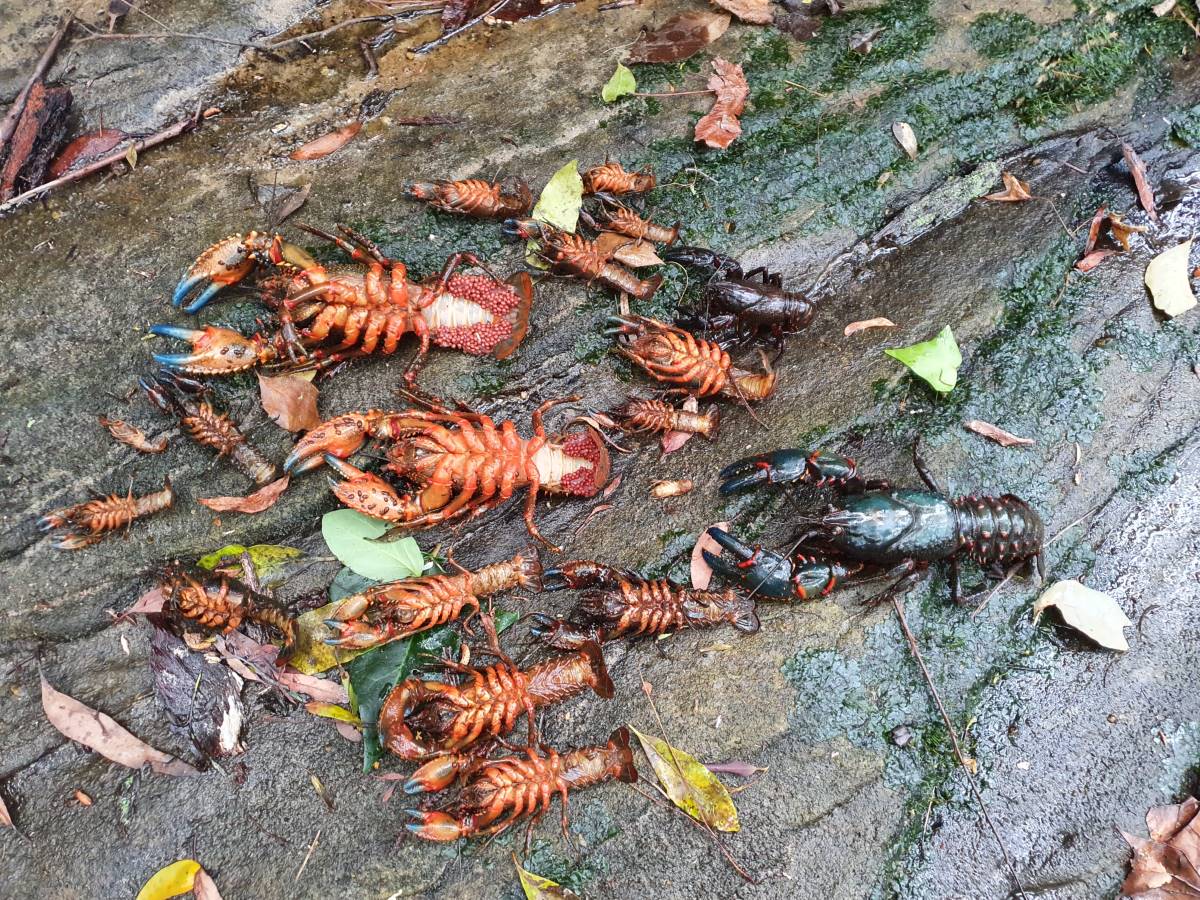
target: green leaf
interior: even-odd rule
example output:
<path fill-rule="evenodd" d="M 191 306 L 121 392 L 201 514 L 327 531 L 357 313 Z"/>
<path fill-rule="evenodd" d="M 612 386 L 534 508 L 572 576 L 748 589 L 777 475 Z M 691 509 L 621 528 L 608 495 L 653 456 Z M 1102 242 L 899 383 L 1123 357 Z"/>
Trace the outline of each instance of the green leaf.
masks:
<path fill-rule="evenodd" d="M 240 571 L 240 555 L 248 550 L 256 572 L 260 579 L 269 577 L 284 566 L 287 561 L 304 556 L 303 551 L 289 546 L 261 544 L 248 547 L 238 544 L 232 544 L 221 548 L 200 558 L 197 562 L 198 567 L 211 571 L 223 562 L 229 564 L 236 563 Z"/>
<path fill-rule="evenodd" d="M 306 711 L 316 716 L 333 719 L 357 726 L 361 726 L 361 722 L 357 715 L 349 709 L 330 702 L 312 701 L 305 704 Z"/>
<path fill-rule="evenodd" d="M 322 535 L 331 553 L 341 562 L 360 576 L 378 581 L 392 581 L 420 575 L 424 567 L 424 559 L 414 538 L 409 537 L 398 541 L 386 542 L 374 540 L 379 537 L 389 528 L 388 524 L 350 509 L 338 509 L 324 515 L 322 519 Z"/>
<path fill-rule="evenodd" d="M 583 187 L 576 160 L 572 160 L 553 175 L 543 190 L 532 212 L 532 218 L 569 232 L 574 232 L 582 202 Z"/>
<path fill-rule="evenodd" d="M 619 62 L 613 74 L 602 90 L 601 97 L 604 102 L 610 103 L 621 97 L 635 92 L 637 87 L 635 76 L 629 68 Z"/>
<path fill-rule="evenodd" d="M 723 832 L 737 832 L 740 827 L 736 808 L 726 787 L 710 770 L 689 754 L 670 745 L 660 738 L 644 734 L 631 726 L 666 793 L 677 806 L 695 819 Z"/>
<path fill-rule="evenodd" d="M 434 661 L 448 651 L 453 655 L 457 652 L 460 641 L 458 632 L 447 625 L 415 636 L 376 647 L 363 653 L 346 666 L 353 695 L 357 701 L 357 715 L 363 726 L 364 772 L 370 773 L 383 754 L 377 727 L 379 714 L 384 701 L 393 688 L 421 665 Z M 502 633 L 519 619 L 517 612 L 501 611 L 496 613 L 496 629 Z"/>
<path fill-rule="evenodd" d="M 903 363 L 915 374 L 924 380 L 936 391 L 947 394 L 957 384 L 958 368 L 963 360 L 950 326 L 946 326 L 935 338 L 908 347 L 887 349 L 885 353 Z"/>
<path fill-rule="evenodd" d="M 376 580 L 364 577 L 347 568 L 342 568 L 335 576 L 329 587 L 329 599 L 331 603 L 335 603 L 350 595 L 359 593 L 378 583 Z"/>

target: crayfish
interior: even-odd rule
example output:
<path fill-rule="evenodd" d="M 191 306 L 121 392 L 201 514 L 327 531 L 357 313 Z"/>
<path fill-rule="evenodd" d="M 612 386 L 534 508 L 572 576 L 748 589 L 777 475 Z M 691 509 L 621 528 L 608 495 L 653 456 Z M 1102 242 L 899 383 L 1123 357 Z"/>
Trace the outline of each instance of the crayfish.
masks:
<path fill-rule="evenodd" d="M 468 619 L 480 611 L 480 599 L 518 586 L 541 590 L 542 567 L 535 547 L 529 546 L 511 559 L 486 566 L 474 572 L 460 568 L 460 573 L 429 576 L 375 585 L 343 599 L 326 624 L 338 631 L 338 636 L 325 640 L 328 644 L 349 649 L 364 649 L 409 636 L 459 619 L 465 609 L 469 609 Z"/>
<path fill-rule="evenodd" d="M 408 830 L 426 840 L 449 841 L 471 836 L 498 834 L 527 816 L 534 816 L 530 828 L 548 810 L 554 796 L 560 796 L 562 804 L 562 827 L 566 835 L 568 794 L 615 778 L 629 784 L 637 780 L 627 727 L 621 727 L 612 733 L 606 745 L 585 747 L 560 754 L 553 749 L 537 750 L 532 746 L 525 750 L 525 758 L 515 756 L 479 761 L 453 804 L 436 811 L 406 810 L 413 821 L 407 824 Z"/>
<path fill-rule="evenodd" d="M 633 272 L 611 258 L 614 251 L 607 251 L 600 247 L 597 241 L 564 231 L 533 219 L 509 219 L 504 224 L 504 232 L 525 240 L 536 240 L 540 245 L 541 251 L 556 272 L 590 281 L 598 281 L 619 292 L 624 292 L 639 300 L 646 300 L 653 296 L 663 279 L 660 274 L 646 280 L 639 279 Z"/>
<path fill-rule="evenodd" d="M 701 339 L 682 329 L 647 317 L 632 315 L 609 317 L 606 333 L 618 337 L 617 352 L 641 368 L 657 380 L 683 386 L 685 390 L 701 398 L 719 395 L 747 401 L 764 400 L 775 391 L 776 376 L 766 355 L 762 355 L 764 372 L 756 373 L 734 366 L 728 353 L 717 343 Z"/>
<path fill-rule="evenodd" d="M 223 573 L 191 570 L 178 563 L 168 565 L 159 580 L 159 587 L 166 598 L 165 609 L 179 617 L 214 631 L 225 634 L 238 629 L 246 620 L 275 629 L 283 638 L 285 649 L 295 644 L 295 623 L 274 601 L 239 581 Z"/>
<path fill-rule="evenodd" d="M 559 649 L 573 649 L 589 641 L 605 641 L 625 636 L 658 635 L 687 628 L 708 628 L 727 622 L 742 632 L 755 633 L 760 627 L 753 600 L 741 597 L 730 589 L 722 593 L 687 588 L 665 579 L 649 580 L 593 561 L 571 561 L 544 573 L 545 590 L 584 589 L 579 608 L 587 622 L 582 624 L 535 614 L 532 632 Z"/>
<path fill-rule="evenodd" d="M 584 171 L 581 176 L 584 192 L 591 195 L 600 194 L 617 195 L 648 192 L 656 186 L 656 177 L 649 167 L 637 172 L 626 171 L 619 161 L 607 161 L 602 164 L 594 166 Z"/>
<path fill-rule="evenodd" d="M 90 546 L 100 541 L 108 533 L 123 527 L 128 528 L 133 521 L 171 507 L 175 496 L 170 480 L 166 477 L 162 490 L 135 497 L 131 487 L 125 497 L 114 493 L 106 497 L 100 497 L 46 513 L 37 522 L 42 531 L 64 530 L 63 534 L 55 539 L 53 545 L 56 549 L 75 550 Z"/>
<path fill-rule="evenodd" d="M 816 310 L 816 304 L 803 293 L 784 289 L 781 275 L 760 267 L 744 272 L 736 260 L 705 248 L 693 247 L 677 247 L 664 252 L 663 259 L 687 266 L 706 269 L 713 273 L 702 295 L 706 305 L 705 315 L 699 317 L 701 328 L 723 332 L 732 329 L 740 332 L 745 325 L 755 337 L 765 328 L 779 344 L 785 334 L 801 331 L 811 323 Z M 762 281 L 754 281 L 757 275 Z"/>
<path fill-rule="evenodd" d="M 666 401 L 636 397 L 629 397 L 617 407 L 609 411 L 607 415 L 616 421 L 617 427 L 630 434 L 680 432 L 690 434 L 699 434 L 711 442 L 717 438 L 719 425 L 719 409 L 714 406 L 703 414 L 685 409 L 677 409 Z"/>
<path fill-rule="evenodd" d="M 488 416 L 468 411 L 426 410 L 354 412 L 330 419 L 302 437 L 284 462 L 286 472 L 303 472 L 326 463 L 345 481 L 332 483 L 333 492 L 344 504 L 367 515 L 408 528 L 425 528 L 480 514 L 509 500 L 517 489 L 527 488 L 523 518 L 530 535 L 557 552 L 558 548 L 541 535 L 533 521 L 539 491 L 590 498 L 600 491 L 609 477 L 610 459 L 601 436 L 592 428 L 550 439 L 546 434 L 542 417 L 552 407 L 578 398 L 543 402 L 532 414 L 533 438 L 521 438 L 510 420 L 496 425 Z M 386 480 L 344 461 L 362 446 L 368 436 L 388 441 L 386 470 L 414 486 L 418 492 L 400 495 Z"/>
<path fill-rule="evenodd" d="M 387 258 L 371 241 L 341 225 L 342 237 L 304 226 L 306 230 L 330 241 L 367 268 L 365 273 L 330 273 L 300 248 L 279 236 L 252 232 L 220 241 L 200 256 L 176 288 L 173 301 L 178 307 L 200 285 L 206 286 L 184 310 L 196 313 L 224 287 L 238 283 L 260 266 L 278 273 L 264 282 L 264 300 L 278 312 L 281 328 L 275 335 L 244 337 L 233 330 L 209 326 L 202 330 L 166 325 L 151 326 L 153 334 L 190 341 L 192 353 L 155 355 L 156 360 L 167 367 L 199 374 L 229 374 L 262 365 L 277 365 L 293 369 L 325 369 L 378 351 L 393 354 L 403 336 L 413 332 L 420 340 L 419 348 L 404 376 L 411 385 L 431 344 L 504 360 L 513 353 L 526 334 L 534 291 L 528 273 L 518 273 L 506 282 L 493 275 L 473 253 L 454 253 L 439 274 L 421 283 L 410 283 L 404 263 Z M 455 274 L 464 262 L 484 269 L 485 275 Z"/>
<path fill-rule="evenodd" d="M 527 184 L 518 177 L 501 182 L 489 182 L 479 179 L 451 181 L 440 180 L 430 183 L 411 183 L 404 186 L 403 191 L 407 196 L 423 201 L 442 211 L 461 214 L 477 218 L 493 218 L 504 219 L 528 215 L 533 205 L 532 194 Z"/>
<path fill-rule="evenodd" d="M 800 535 L 790 558 L 758 547 L 749 547 L 719 528 L 710 528 L 708 534 L 736 557 L 733 563 L 704 550 L 704 557 L 717 573 L 767 597 L 804 599 L 829 593 L 842 580 L 880 575 L 898 579 L 872 602 L 893 598 L 935 561 L 949 562 L 952 600 L 960 602 L 960 561 L 966 557 L 984 568 L 1033 563 L 1039 575 L 1044 575 L 1044 526 L 1039 516 L 1024 500 L 1013 495 L 949 497 L 913 448 L 913 464 L 928 490 L 894 489 L 886 480 L 861 478 L 854 460 L 834 453 L 779 450 L 737 461 L 720 472 L 723 495 L 761 484 L 798 483 L 835 486 L 844 492 L 845 498 Z"/>
<path fill-rule="evenodd" d="M 216 410 L 210 402 L 199 398 L 208 390 L 202 383 L 164 370 L 156 376 L 143 376 L 138 379 L 149 400 L 159 409 L 175 417 L 183 429 L 195 443 L 217 451 L 219 457 L 227 456 L 239 471 L 260 486 L 270 483 L 278 474 L 276 466 L 251 444 L 229 416 Z"/>

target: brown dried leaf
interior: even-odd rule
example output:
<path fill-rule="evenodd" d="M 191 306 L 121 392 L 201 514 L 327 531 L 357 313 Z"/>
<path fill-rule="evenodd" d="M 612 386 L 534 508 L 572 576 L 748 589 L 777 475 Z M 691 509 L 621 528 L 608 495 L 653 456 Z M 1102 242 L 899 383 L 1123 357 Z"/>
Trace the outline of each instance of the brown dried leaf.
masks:
<path fill-rule="evenodd" d="M 125 611 L 124 615 L 143 614 L 154 614 L 162 611 L 166 601 L 166 596 L 161 588 L 155 587 L 141 595 L 134 604 Z"/>
<path fill-rule="evenodd" d="M 211 876 L 202 868 L 196 872 L 193 884 L 192 891 L 194 896 L 194 900 L 222 900 L 221 894 Z"/>
<path fill-rule="evenodd" d="M 81 166 L 111 151 L 130 136 L 119 129 L 109 128 L 84 133 L 67 144 L 50 165 L 47 175 L 51 178 L 57 178 L 74 168 Z"/>
<path fill-rule="evenodd" d="M 1159 807 L 1153 807 L 1148 810 L 1145 818 L 1151 839 L 1160 842 L 1169 842 L 1194 819 L 1200 808 L 1200 804 L 1195 797 L 1188 797 L 1183 803 Z"/>
<path fill-rule="evenodd" d="M 1117 251 L 1110 249 L 1103 249 L 1093 251 L 1085 256 L 1076 263 L 1075 269 L 1083 273 L 1089 272 L 1098 266 L 1103 260 L 1109 256 L 1114 255 Z"/>
<path fill-rule="evenodd" d="M 708 81 L 708 88 L 716 93 L 717 97 L 712 109 L 698 121 L 695 127 L 695 140 L 715 149 L 725 149 L 743 132 L 738 117 L 743 113 L 749 93 L 749 87 L 741 66 L 717 57 L 712 63 L 715 74 Z"/>
<path fill-rule="evenodd" d="M 362 121 L 356 120 L 348 125 L 314 139 L 302 145 L 290 154 L 290 159 L 298 161 L 306 161 L 320 159 L 333 153 L 344 146 L 357 135 L 362 128 Z"/>
<path fill-rule="evenodd" d="M 681 61 L 690 57 L 723 35 L 729 26 L 731 19 L 729 14 L 703 10 L 674 16 L 653 32 L 643 34 L 632 47 L 627 58 L 631 63 L 667 63 Z"/>
<path fill-rule="evenodd" d="M 619 488 L 624 476 L 619 474 L 613 478 L 603 490 L 601 496 L 601 500 L 606 500 Z"/>
<path fill-rule="evenodd" d="M 447 0 L 441 11 L 441 21 L 443 34 L 450 32 L 463 25 L 470 17 L 471 10 L 474 5 L 474 0 Z"/>
<path fill-rule="evenodd" d="M 877 317 L 869 319 L 857 321 L 849 323 L 844 329 L 844 336 L 850 336 L 860 331 L 876 328 L 881 328 L 896 327 L 896 323 L 885 317 Z"/>
<path fill-rule="evenodd" d="M 850 50 L 863 55 L 869 54 L 873 48 L 873 44 L 875 39 L 886 30 L 884 26 L 878 26 L 867 31 L 854 34 L 850 38 L 848 44 Z"/>
<path fill-rule="evenodd" d="M 774 20 L 775 27 L 788 34 L 798 41 L 803 42 L 811 40 L 819 33 L 824 21 L 820 17 L 803 12 L 787 12 L 776 16 Z"/>
<path fill-rule="evenodd" d="M 253 194 L 267 221 L 276 227 L 301 208 L 306 201 L 311 191 L 311 183 L 306 182 L 298 184 L 282 184 L 273 180 L 268 183 L 259 183 L 253 187 Z"/>
<path fill-rule="evenodd" d="M 970 420 L 963 424 L 965 428 L 990 439 L 1005 447 L 1034 445 L 1035 440 L 1017 436 L 994 425 L 980 420 Z"/>
<path fill-rule="evenodd" d="M 0 827 L 14 827 L 14 823 L 3 798 L 4 797 L 0 797 Z"/>
<path fill-rule="evenodd" d="M 271 377 L 258 374 L 262 405 L 268 416 L 287 431 L 294 432 L 311 429 L 320 424 L 316 403 L 319 391 L 311 382 L 297 375 L 288 375 Z"/>
<path fill-rule="evenodd" d="M 1019 202 L 1034 199 L 1029 190 L 1029 185 L 1008 172 L 1002 172 L 1002 180 L 1006 190 L 987 195 L 982 199 L 1001 202 Z"/>
<path fill-rule="evenodd" d="M 1133 234 L 1139 234 L 1148 232 L 1148 227 L 1143 225 L 1133 225 L 1126 223 L 1120 215 L 1113 213 L 1108 216 L 1108 225 L 1110 234 L 1121 246 L 1124 251 L 1130 251 L 1129 237 Z"/>
<path fill-rule="evenodd" d="M 1148 181 L 1146 167 L 1131 145 L 1123 142 L 1122 147 L 1123 156 L 1131 172 L 1139 198 L 1139 202 L 1152 220 L 1157 221 L 1158 217 L 1153 190 Z"/>
<path fill-rule="evenodd" d="M 612 232 L 602 232 L 594 243 L 599 251 L 625 265 L 634 268 L 663 264 L 663 260 L 658 256 L 652 243 L 635 239 Z"/>
<path fill-rule="evenodd" d="M 725 531 L 730 530 L 730 522 L 717 522 L 707 527 L 701 533 L 692 551 L 690 565 L 690 577 L 692 588 L 699 590 L 707 590 L 711 582 L 713 571 L 703 556 L 703 551 L 707 550 L 718 555 L 722 552 L 720 545 L 708 535 L 708 529 L 715 527 Z"/>
<path fill-rule="evenodd" d="M 657 499 L 665 499 L 690 493 L 694 486 L 693 480 L 688 479 L 668 480 L 657 481 L 652 484 L 650 490 L 651 496 Z"/>
<path fill-rule="evenodd" d="M 892 133 L 897 142 L 911 160 L 916 160 L 918 155 L 918 142 L 914 131 L 909 123 L 899 121 L 892 124 Z"/>
<path fill-rule="evenodd" d="M 767 25 L 772 23 L 773 17 L 770 0 L 711 0 L 715 5 L 731 13 L 741 21 L 753 24 Z"/>
<path fill-rule="evenodd" d="M 216 512 L 237 512 L 249 514 L 259 513 L 273 506 L 290 483 L 290 475 L 285 475 L 247 496 L 241 497 L 226 496 L 209 498 L 197 498 L 199 503 Z"/>
<path fill-rule="evenodd" d="M 1090 225 L 1087 239 L 1084 250 L 1084 256 L 1089 255 L 1094 249 L 1107 215 L 1106 207 L 1101 206 L 1095 214 Z"/>
<path fill-rule="evenodd" d="M 313 700 L 346 706 L 349 702 L 348 690 L 340 683 L 327 679 L 301 673 L 288 669 L 277 673 L 278 682 L 287 689 L 308 695 Z"/>
<path fill-rule="evenodd" d="M 661 437 L 662 458 L 680 449 L 694 436 L 692 432 L 668 431 Z M 695 413 L 699 410 L 698 399 L 693 395 L 689 395 L 681 408 L 685 411 Z"/>
<path fill-rule="evenodd" d="M 50 723 L 67 738 L 80 743 L 110 760 L 133 769 L 139 769 L 148 764 L 158 774 L 177 776 L 199 775 L 198 771 L 185 762 L 151 747 L 126 730 L 110 717 L 57 690 L 42 675 L 41 688 L 43 709 Z"/>

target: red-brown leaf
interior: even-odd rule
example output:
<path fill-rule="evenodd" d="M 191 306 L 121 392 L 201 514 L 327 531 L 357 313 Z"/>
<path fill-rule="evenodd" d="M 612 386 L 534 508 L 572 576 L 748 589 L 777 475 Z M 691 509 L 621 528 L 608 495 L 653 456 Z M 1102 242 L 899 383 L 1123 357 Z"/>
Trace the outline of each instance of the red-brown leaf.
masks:
<path fill-rule="evenodd" d="M 41 689 L 43 709 L 50 723 L 66 737 L 83 745 L 112 761 L 133 769 L 139 769 L 148 764 L 158 774 L 178 776 L 198 775 L 198 771 L 185 762 L 152 747 L 131 734 L 110 717 L 55 689 L 43 676 L 41 680 Z"/>
<path fill-rule="evenodd" d="M 1006 190 L 984 196 L 984 199 L 1001 202 L 1018 202 L 1034 199 L 1029 190 L 1029 185 L 1008 172 L 1002 172 L 1002 180 Z"/>
<path fill-rule="evenodd" d="M 1107 217 L 1107 212 L 1106 207 L 1102 206 L 1096 212 L 1090 225 L 1087 239 L 1084 250 L 1084 256 L 1091 254 L 1094 249 L 1102 228 L 1104 222 Z"/>
<path fill-rule="evenodd" d="M 196 872 L 193 883 L 192 892 L 194 896 L 194 900 L 222 900 L 221 894 L 211 876 L 202 868 Z"/>
<path fill-rule="evenodd" d="M 740 65 L 718 58 L 712 62 L 715 74 L 709 78 L 708 88 L 716 92 L 717 98 L 711 110 L 697 122 L 695 129 L 695 140 L 715 149 L 725 149 L 740 135 L 742 130 L 738 118 L 744 110 L 749 93 L 749 87 Z"/>
<path fill-rule="evenodd" d="M 330 680 L 285 669 L 277 673 L 277 681 L 284 687 L 297 692 L 305 694 L 315 700 L 345 706 L 350 702 L 347 690 L 342 684 Z"/>
<path fill-rule="evenodd" d="M 348 125 L 323 135 L 302 145 L 289 155 L 292 160 L 300 161 L 317 160 L 329 155 L 340 149 L 356 136 L 362 128 L 362 122 L 357 120 Z"/>
<path fill-rule="evenodd" d="M 1036 442 L 1032 439 L 1018 436 L 989 423 L 979 420 L 971 420 L 963 424 L 965 428 L 990 439 L 1006 447 L 1032 445 Z"/>
<path fill-rule="evenodd" d="M 694 436 L 694 432 L 669 431 L 664 434 L 661 439 L 662 456 L 664 457 L 680 449 Z M 698 412 L 699 407 L 697 398 L 693 395 L 689 395 L 682 406 L 682 410 L 694 413 Z"/>
<path fill-rule="evenodd" d="M 198 498 L 199 503 L 216 512 L 237 512 L 249 514 L 259 513 L 273 506 L 290 482 L 290 476 L 286 475 L 247 496 L 241 497 L 228 496 L 208 498 Z"/>
<path fill-rule="evenodd" d="M 652 243 L 611 232 L 602 232 L 595 241 L 596 249 L 606 256 L 612 258 L 625 265 L 634 268 L 663 264 L 663 260 L 657 254 Z"/>
<path fill-rule="evenodd" d="M 1111 249 L 1102 249 L 1093 251 L 1085 256 L 1076 263 L 1075 269 L 1083 273 L 1089 272 L 1095 268 L 1106 258 L 1118 252 Z"/>
<path fill-rule="evenodd" d="M 0 797 L 0 827 L 14 827 L 13 821 L 6 805 L 2 797 Z"/>
<path fill-rule="evenodd" d="M 57 178 L 74 168 L 80 166 L 109 152 L 131 136 L 121 130 L 110 128 L 84 133 L 70 142 L 59 154 L 49 167 L 48 174 L 50 178 Z"/>
<path fill-rule="evenodd" d="M 1140 203 L 1151 219 L 1157 221 L 1158 217 L 1153 190 L 1148 181 L 1146 167 L 1131 145 L 1127 143 L 1122 143 L 1122 150 L 1124 158 L 1131 172 L 1139 198 Z"/>
<path fill-rule="evenodd" d="M 747 23 L 765 25 L 773 23 L 773 15 L 770 0 L 711 0 L 715 5 L 731 13 L 740 20 Z"/>
<path fill-rule="evenodd" d="M 702 10 L 676 16 L 670 19 L 653 32 L 643 34 L 629 51 L 628 61 L 638 63 L 667 63 L 680 61 L 688 58 L 723 35 L 731 22 L 730 14 Z"/>
<path fill-rule="evenodd" d="M 155 587 L 141 595 L 132 606 L 125 611 L 124 615 L 143 614 L 153 614 L 161 612 L 165 606 L 166 596 L 161 588 Z"/>
<path fill-rule="evenodd" d="M 311 382 L 297 375 L 288 375 L 273 377 L 260 375 L 259 381 L 262 406 L 269 417 L 285 430 L 293 432 L 311 429 L 320 424 L 316 403 L 319 392 Z"/>
<path fill-rule="evenodd" d="M 896 327 L 896 323 L 885 317 L 874 318 L 852 322 L 845 326 L 844 331 L 844 336 L 850 336 L 860 331 L 876 328 Z"/>
<path fill-rule="evenodd" d="M 361 731 L 348 723 L 336 720 L 332 720 L 335 728 L 341 736 L 351 743 L 359 743 L 364 739 Z"/>
<path fill-rule="evenodd" d="M 718 555 L 722 552 L 720 545 L 707 534 L 708 528 L 716 527 L 727 531 L 730 527 L 730 522 L 720 522 L 712 524 L 702 532 L 692 551 L 690 566 L 690 576 L 692 587 L 698 590 L 707 590 L 712 579 L 713 571 L 703 557 L 703 551 L 707 550 Z"/>

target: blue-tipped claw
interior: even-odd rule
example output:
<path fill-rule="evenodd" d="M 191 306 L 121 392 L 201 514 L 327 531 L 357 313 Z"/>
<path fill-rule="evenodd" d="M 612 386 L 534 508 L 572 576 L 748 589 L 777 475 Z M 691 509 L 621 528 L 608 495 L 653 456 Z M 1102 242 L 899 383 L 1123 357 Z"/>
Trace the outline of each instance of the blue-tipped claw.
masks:
<path fill-rule="evenodd" d="M 199 296 L 183 309 L 190 314 L 195 314 L 210 302 L 222 288 L 223 285 L 216 283 L 211 283 Z"/>
<path fill-rule="evenodd" d="M 187 274 L 181 278 L 176 287 L 172 297 L 172 304 L 176 307 L 181 306 L 183 302 L 191 291 L 199 284 L 207 280 L 207 276 L 202 274 Z"/>
<path fill-rule="evenodd" d="M 194 358 L 193 354 L 161 354 L 157 353 L 153 355 L 154 360 L 161 365 L 171 369 L 184 369 L 188 367 Z"/>
<path fill-rule="evenodd" d="M 148 332 L 157 336 L 193 342 L 204 336 L 204 332 L 197 329 L 163 323 L 159 323 L 149 326 Z"/>

